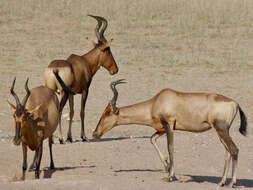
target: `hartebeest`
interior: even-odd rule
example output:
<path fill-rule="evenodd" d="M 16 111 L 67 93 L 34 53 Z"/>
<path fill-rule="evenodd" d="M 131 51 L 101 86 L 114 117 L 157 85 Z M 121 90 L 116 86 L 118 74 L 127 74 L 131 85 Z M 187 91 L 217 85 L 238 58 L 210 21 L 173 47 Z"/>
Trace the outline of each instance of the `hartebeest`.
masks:
<path fill-rule="evenodd" d="M 61 118 L 63 107 L 65 106 L 67 99 L 66 94 L 62 90 L 60 86 L 54 76 L 52 71 L 56 68 L 59 70 L 59 74 L 67 86 L 71 86 L 72 91 L 82 95 L 81 102 L 81 110 L 80 114 L 81 120 L 81 139 L 84 141 L 89 141 L 85 134 L 84 126 L 85 106 L 89 90 L 90 85 L 93 77 L 101 66 L 107 69 L 112 76 L 118 72 L 118 68 L 110 49 L 110 44 L 112 40 L 108 41 L 104 38 L 104 33 L 107 27 L 107 20 L 102 17 L 90 15 L 87 15 L 96 19 L 98 23 L 95 29 L 95 33 L 98 40 L 97 45 L 95 42 L 91 41 L 94 47 L 94 48 L 87 53 L 81 56 L 75 55 L 73 54 L 69 56 L 67 60 L 56 60 L 52 61 L 46 69 L 44 73 L 45 81 L 46 86 L 56 91 L 59 90 L 60 92 L 60 100 L 59 133 L 59 139 L 60 143 L 63 143 L 63 140 L 61 128 Z M 69 127 L 67 137 L 67 141 L 73 142 L 72 141 L 71 126 L 74 113 L 74 102 L 73 95 L 70 95 L 69 98 L 70 114 L 69 112 Z M 100 27 L 101 29 L 99 33 Z"/>
<path fill-rule="evenodd" d="M 41 160 L 42 156 L 43 146 L 43 140 L 47 138 L 49 139 L 50 161 L 50 168 L 54 170 L 54 164 L 52 154 L 52 149 L 53 133 L 56 129 L 58 124 L 59 110 L 59 102 L 57 96 L 53 90 L 44 86 L 39 86 L 29 90 L 28 85 L 28 78 L 25 84 L 26 95 L 21 103 L 18 97 L 14 91 L 14 87 L 16 78 L 15 77 L 10 91 L 16 101 L 16 106 L 8 102 L 14 110 L 14 114 L 13 115 L 15 123 L 15 136 L 12 142 L 16 145 L 20 145 L 22 141 L 23 157 L 23 172 L 22 179 L 25 180 L 25 174 L 27 167 L 27 146 L 33 151 L 35 151 L 34 160 L 30 167 L 31 170 L 35 169 L 35 178 L 39 179 L 39 173 Z M 70 89 L 61 81 L 59 81 L 66 94 L 72 93 Z M 56 77 L 59 78 L 56 70 L 55 73 Z"/>
<path fill-rule="evenodd" d="M 190 93 L 180 92 L 170 89 L 165 89 L 161 91 L 151 99 L 137 104 L 118 108 L 116 104 L 118 93 L 114 85 L 116 85 L 124 82 L 120 80 L 111 83 L 111 88 L 114 93 L 114 97 L 106 107 L 94 132 L 93 133 L 93 138 L 98 138 L 116 126 L 132 124 L 146 125 L 155 129 L 156 131 L 151 137 L 151 142 L 157 151 L 166 171 L 169 171 L 169 180 L 172 181 L 175 177 L 174 171 L 173 152 L 174 148 L 173 143 L 173 135 L 175 130 L 194 132 L 203 132 L 212 128 L 216 130 L 219 138 L 226 150 L 226 155 L 224 171 L 222 179 L 219 184 L 221 186 L 225 184 L 231 158 L 232 156 L 232 187 L 236 182 L 236 174 L 238 155 L 238 149 L 229 135 L 229 129 L 239 109 L 241 124 L 239 130 L 241 134 L 246 135 L 247 120 L 245 115 L 238 103 L 231 99 L 219 94 L 203 93 Z M 156 141 L 159 137 L 166 133 L 167 135 L 167 140 L 170 163 L 169 164 L 157 146 Z"/>

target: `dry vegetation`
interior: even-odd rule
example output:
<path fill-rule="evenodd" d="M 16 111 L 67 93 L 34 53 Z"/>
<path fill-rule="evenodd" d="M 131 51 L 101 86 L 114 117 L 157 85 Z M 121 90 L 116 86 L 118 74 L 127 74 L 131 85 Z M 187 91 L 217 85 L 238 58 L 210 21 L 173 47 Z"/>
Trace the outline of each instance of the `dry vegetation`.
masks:
<path fill-rule="evenodd" d="M 218 92 L 237 100 L 245 111 L 251 124 L 253 111 L 252 87 L 253 75 L 253 0 L 140 0 L 136 1 L 126 0 L 122 1 L 104 0 L 94 0 L 90 1 L 80 0 L 1 0 L 0 5 L 0 103 L 1 107 L 0 114 L 0 136 L 1 140 L 10 143 L 8 139 L 13 133 L 13 121 L 9 107 L 5 101 L 10 98 L 9 89 L 14 76 L 17 76 L 17 93 L 24 94 L 23 85 L 26 77 L 30 77 L 30 88 L 44 83 L 42 71 L 53 59 L 64 59 L 72 53 L 83 54 L 92 48 L 85 38 L 95 39 L 94 31 L 95 21 L 85 16 L 88 14 L 101 15 L 108 19 L 109 23 L 108 29 L 105 33 L 107 39 L 114 38 L 111 49 L 120 69 L 119 75 L 112 77 L 103 69 L 97 73 L 91 87 L 86 110 L 86 129 L 88 137 L 90 137 L 106 104 L 111 97 L 111 92 L 108 85 L 111 80 L 121 78 L 127 78 L 128 84 L 119 87 L 119 105 L 131 104 L 151 97 L 161 89 L 167 87 L 185 91 L 201 91 Z M 149 136 L 154 132 L 150 129 L 130 126 L 116 129 L 108 133 L 106 137 Z M 79 116 L 79 96 L 75 100 L 75 112 L 73 128 L 73 138 L 78 139 L 80 127 Z M 206 135 L 200 134 L 196 139 L 195 144 L 201 142 L 200 137 L 213 140 L 212 132 Z M 248 173 L 239 172 L 238 176 L 248 178 Z M 67 121 L 63 122 L 66 138 Z M 219 175 L 215 167 L 213 175 L 220 176 L 221 169 Z M 232 131 L 237 134 L 238 127 L 233 127 Z M 184 146 L 181 138 L 180 143 L 182 153 Z M 244 159 L 253 158 L 251 153 L 251 157 L 247 155 Z M 184 139 L 188 133 L 180 136 Z M 105 146 L 112 146 L 109 141 Z M 221 144 L 219 152 L 223 151 Z M 186 138 L 190 141 L 192 136 Z M 198 157 L 198 161 L 204 159 Z M 239 125 L 236 121 L 234 126 Z M 251 125 L 248 130 L 252 131 Z M 65 114 L 69 110 L 65 109 Z M 205 167 L 202 172 L 206 171 Z"/>

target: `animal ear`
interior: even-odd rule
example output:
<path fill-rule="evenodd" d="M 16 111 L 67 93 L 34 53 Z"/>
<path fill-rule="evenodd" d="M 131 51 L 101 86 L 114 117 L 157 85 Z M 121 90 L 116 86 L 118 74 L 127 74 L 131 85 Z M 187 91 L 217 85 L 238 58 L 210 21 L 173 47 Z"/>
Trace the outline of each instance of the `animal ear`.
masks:
<path fill-rule="evenodd" d="M 112 39 L 108 41 L 103 43 L 103 45 L 102 45 L 98 48 L 102 51 L 103 51 L 108 47 L 109 47 L 111 43 L 113 40 L 114 39 Z"/>
<path fill-rule="evenodd" d="M 10 105 L 13 110 L 16 110 L 16 106 L 11 103 L 7 100 L 8 104 Z"/>
<path fill-rule="evenodd" d="M 86 40 L 88 40 L 94 48 L 95 46 L 96 48 L 96 44 L 93 40 L 89 40 L 88 36 L 87 38 L 86 36 Z"/>
<path fill-rule="evenodd" d="M 32 114 L 38 110 L 39 110 L 42 105 L 43 104 L 41 104 L 37 106 L 32 110 L 31 110 L 26 111 L 30 114 Z"/>

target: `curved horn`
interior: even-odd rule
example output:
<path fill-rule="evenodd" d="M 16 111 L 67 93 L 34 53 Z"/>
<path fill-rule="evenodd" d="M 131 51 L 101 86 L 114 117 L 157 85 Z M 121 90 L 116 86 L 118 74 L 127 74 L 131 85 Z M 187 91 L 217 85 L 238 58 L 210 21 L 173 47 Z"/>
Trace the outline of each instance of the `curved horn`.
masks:
<path fill-rule="evenodd" d="M 117 84 L 126 83 L 125 79 L 121 79 L 113 82 L 112 81 L 110 86 L 114 94 L 114 95 L 111 101 L 110 100 L 110 104 L 111 104 L 113 108 L 113 112 L 114 112 L 118 109 L 116 107 L 116 103 L 118 96 L 118 92 L 116 88 L 116 86 Z"/>
<path fill-rule="evenodd" d="M 98 40 L 98 41 L 102 41 L 101 36 L 99 32 L 100 27 L 102 26 L 102 22 L 98 17 L 98 16 L 91 15 L 87 15 L 89 16 L 96 19 L 98 23 L 95 29 L 95 33 Z"/>
<path fill-rule="evenodd" d="M 23 104 L 24 108 L 30 95 L 30 91 L 28 87 L 28 83 L 29 79 L 28 77 L 25 84 L 26 95 L 23 99 L 22 102 L 22 106 Z"/>
<path fill-rule="evenodd" d="M 16 101 L 17 108 L 21 106 L 21 104 L 18 97 L 14 91 L 15 82 L 16 80 L 16 76 L 13 81 L 12 86 L 10 90 L 11 95 L 12 94 Z"/>
<path fill-rule="evenodd" d="M 100 32 L 100 36 L 104 43 L 105 42 L 107 41 L 105 37 L 104 38 L 104 33 L 108 25 L 108 23 L 106 19 L 102 17 L 99 17 L 101 20 L 103 24 L 102 28 Z"/>

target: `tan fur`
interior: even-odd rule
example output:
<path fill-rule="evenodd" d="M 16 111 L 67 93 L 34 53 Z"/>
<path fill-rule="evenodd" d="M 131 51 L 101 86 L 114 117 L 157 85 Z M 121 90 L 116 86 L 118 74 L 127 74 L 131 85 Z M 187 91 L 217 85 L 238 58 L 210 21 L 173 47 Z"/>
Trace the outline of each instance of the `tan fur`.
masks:
<path fill-rule="evenodd" d="M 44 73 L 45 83 L 47 87 L 52 89 L 55 91 L 57 90 L 62 91 L 62 87 L 61 86 L 55 77 L 56 76 L 52 73 L 55 69 L 59 70 L 59 74 L 62 79 L 67 86 L 71 86 L 75 81 L 75 79 L 72 67 L 71 66 L 67 61 L 55 60 L 49 66 L 49 67 L 45 69 Z"/>
<path fill-rule="evenodd" d="M 170 174 L 169 179 L 172 180 L 176 177 L 174 175 L 173 152 L 173 131 L 177 130 L 193 132 L 203 132 L 213 128 L 216 130 L 219 137 L 227 150 L 229 156 L 234 155 L 233 164 L 233 177 L 232 186 L 236 181 L 236 167 L 238 150 L 228 133 L 229 129 L 238 111 L 239 107 L 238 103 L 237 103 L 231 99 L 219 94 L 199 93 L 188 93 L 180 92 L 170 89 L 164 89 L 151 99 L 147 101 L 128 106 L 117 108 L 118 113 L 114 113 L 111 104 L 108 104 L 96 128 L 92 135 L 96 138 L 100 137 L 114 127 L 121 125 L 136 124 L 149 126 L 155 129 L 157 132 L 152 135 L 151 142 L 154 146 L 165 168 Z M 164 133 L 167 133 L 168 143 L 168 149 L 170 157 L 170 166 L 169 166 L 166 158 L 162 154 L 156 144 L 156 140 Z M 224 185 L 229 165 L 227 160 L 225 168 L 222 180 L 219 185 Z M 230 160 L 230 157 L 225 159 Z"/>

